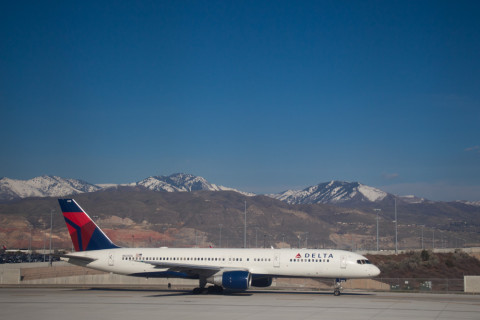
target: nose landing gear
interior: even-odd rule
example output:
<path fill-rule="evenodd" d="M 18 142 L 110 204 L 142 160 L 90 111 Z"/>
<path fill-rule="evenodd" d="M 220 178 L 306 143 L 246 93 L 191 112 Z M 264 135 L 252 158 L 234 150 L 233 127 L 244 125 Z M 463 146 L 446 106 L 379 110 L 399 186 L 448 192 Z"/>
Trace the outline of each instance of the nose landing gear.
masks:
<path fill-rule="evenodd" d="M 342 289 L 343 291 L 342 282 L 346 282 L 346 279 L 342 279 L 338 278 L 335 280 L 334 289 L 334 296 L 340 296 L 341 294 Z"/>

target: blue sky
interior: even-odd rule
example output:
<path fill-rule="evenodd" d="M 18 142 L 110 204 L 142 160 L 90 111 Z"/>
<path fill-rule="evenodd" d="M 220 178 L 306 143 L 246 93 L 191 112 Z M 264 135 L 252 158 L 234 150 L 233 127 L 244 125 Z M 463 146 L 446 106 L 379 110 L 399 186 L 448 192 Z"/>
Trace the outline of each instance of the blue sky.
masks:
<path fill-rule="evenodd" d="M 209 182 L 258 193 L 270 193 L 304 187 L 331 180 L 357 181 L 398 194 L 414 194 L 436 200 L 480 200 L 480 3 L 476 1 L 112 1 L 2 1 L 0 13 L 0 135 L 0 175 L 16 179 L 27 179 L 44 174 L 83 179 L 92 183 L 126 183 L 140 180 L 149 176 L 185 172 L 205 177 Z"/>

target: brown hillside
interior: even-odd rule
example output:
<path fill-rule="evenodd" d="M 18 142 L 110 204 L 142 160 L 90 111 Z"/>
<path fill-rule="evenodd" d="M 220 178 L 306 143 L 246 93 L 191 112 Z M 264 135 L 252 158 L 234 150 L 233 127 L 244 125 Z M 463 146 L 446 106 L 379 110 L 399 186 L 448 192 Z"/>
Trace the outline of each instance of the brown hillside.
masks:
<path fill-rule="evenodd" d="M 247 200 L 247 247 L 298 247 L 364 250 L 374 249 L 376 245 L 376 213 L 370 209 L 346 208 L 320 204 L 304 205 L 290 205 L 284 202 L 264 196 L 247 197 L 235 192 L 212 192 L 204 191 L 168 193 L 151 191 L 140 187 L 119 187 L 93 193 L 78 194 L 74 197 L 114 242 L 121 246 L 152 247 L 166 246 L 173 247 L 219 247 L 243 247 L 244 221 L 244 205 Z M 54 211 L 52 244 L 54 248 L 71 248 L 71 242 L 56 198 L 31 198 L 0 204 L 0 245 L 4 244 L 10 248 L 43 248 L 45 242 L 49 242 L 50 212 Z M 459 247 L 480 245 L 480 234 L 475 232 L 478 219 L 469 218 L 468 223 L 460 224 L 459 231 L 418 225 L 413 215 L 407 215 L 406 208 L 402 208 L 398 230 L 399 247 L 412 249 L 421 247 L 421 236 L 423 231 L 425 247 Z M 379 222 L 379 244 L 381 249 L 394 248 L 394 225 L 385 208 Z M 436 241 L 432 243 L 434 231 Z"/>
<path fill-rule="evenodd" d="M 393 255 L 367 255 L 369 260 L 380 268 L 382 274 L 378 277 L 387 278 L 435 278 L 458 279 L 462 278 L 466 275 L 480 275 L 480 260 L 462 252 L 450 253 L 433 253 L 430 251 L 425 250 L 420 252 L 411 252 L 403 254 Z"/>

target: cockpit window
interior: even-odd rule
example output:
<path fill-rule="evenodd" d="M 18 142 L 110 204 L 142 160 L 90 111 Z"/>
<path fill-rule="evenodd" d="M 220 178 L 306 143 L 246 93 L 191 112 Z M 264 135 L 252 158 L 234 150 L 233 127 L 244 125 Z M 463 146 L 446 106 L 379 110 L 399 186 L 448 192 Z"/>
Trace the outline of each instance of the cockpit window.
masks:
<path fill-rule="evenodd" d="M 357 264 L 371 264 L 371 262 L 369 260 L 365 259 L 360 259 L 362 260 L 357 260 Z"/>

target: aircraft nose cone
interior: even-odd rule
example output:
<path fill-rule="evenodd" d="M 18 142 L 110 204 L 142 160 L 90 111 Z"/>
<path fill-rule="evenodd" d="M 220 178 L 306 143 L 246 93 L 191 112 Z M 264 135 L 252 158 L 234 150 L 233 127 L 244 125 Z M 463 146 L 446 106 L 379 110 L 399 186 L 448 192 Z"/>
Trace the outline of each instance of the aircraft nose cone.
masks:
<path fill-rule="evenodd" d="M 373 265 L 370 267 L 372 267 L 371 270 L 372 268 L 371 272 L 371 276 L 374 277 L 378 276 L 381 272 L 379 268 Z"/>

